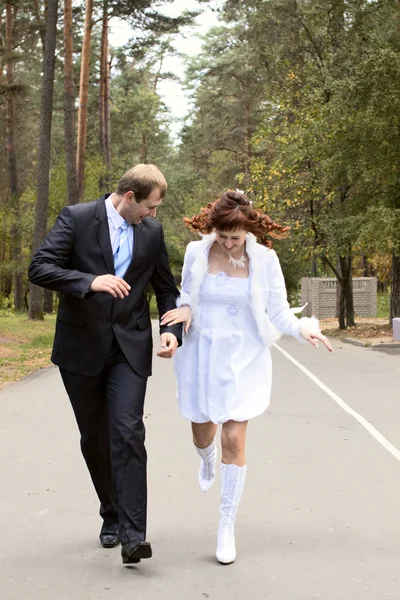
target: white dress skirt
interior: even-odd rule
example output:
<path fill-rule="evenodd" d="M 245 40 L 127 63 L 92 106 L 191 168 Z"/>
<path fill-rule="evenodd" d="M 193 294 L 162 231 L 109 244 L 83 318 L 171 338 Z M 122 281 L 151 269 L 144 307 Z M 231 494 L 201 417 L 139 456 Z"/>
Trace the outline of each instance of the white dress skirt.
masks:
<path fill-rule="evenodd" d="M 241 422 L 260 415 L 267 409 L 270 399 L 272 369 L 270 352 L 260 339 L 250 307 L 249 278 L 230 277 L 223 272 L 216 274 L 206 274 L 199 293 L 199 326 L 196 330 L 192 328 L 184 338 L 182 346 L 175 353 L 174 364 L 178 388 L 177 395 L 181 416 L 196 423 L 201 423 L 211 421 L 218 424 L 232 420 Z"/>

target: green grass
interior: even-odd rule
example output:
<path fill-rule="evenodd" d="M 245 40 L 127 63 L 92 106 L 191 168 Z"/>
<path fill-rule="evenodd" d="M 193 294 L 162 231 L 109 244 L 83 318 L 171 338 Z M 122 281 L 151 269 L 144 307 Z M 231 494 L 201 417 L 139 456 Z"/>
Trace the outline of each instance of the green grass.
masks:
<path fill-rule="evenodd" d="M 20 314 L 0 313 L 0 388 L 16 381 L 28 374 L 51 364 L 50 358 L 54 335 L 56 315 L 46 315 L 44 321 L 29 321 L 26 314 Z"/>
<path fill-rule="evenodd" d="M 157 307 L 155 295 L 153 295 L 150 301 L 149 310 L 150 308 L 150 317 L 156 319 L 159 317 Z"/>
<path fill-rule="evenodd" d="M 379 292 L 377 298 L 377 317 L 384 318 L 389 318 L 390 308 L 390 294 L 389 290 L 384 292 Z"/>
<path fill-rule="evenodd" d="M 54 338 L 54 333 L 52 332 L 47 334 L 37 336 L 33 338 L 29 345 L 30 348 L 42 348 L 52 346 Z"/>

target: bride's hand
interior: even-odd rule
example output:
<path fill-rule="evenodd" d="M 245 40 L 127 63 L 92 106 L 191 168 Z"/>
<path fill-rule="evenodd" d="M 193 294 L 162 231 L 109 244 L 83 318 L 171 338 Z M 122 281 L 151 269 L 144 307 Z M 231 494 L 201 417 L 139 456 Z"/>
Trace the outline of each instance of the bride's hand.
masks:
<path fill-rule="evenodd" d="M 315 331 L 311 331 L 306 327 L 301 327 L 301 333 L 302 337 L 314 346 L 318 348 L 318 341 L 321 341 L 330 352 L 333 352 L 333 349 L 328 339 L 320 332 Z"/>
<path fill-rule="evenodd" d="M 180 323 L 185 323 L 184 333 L 187 334 L 191 325 L 192 318 L 192 314 L 190 306 L 186 305 L 173 309 L 165 313 L 161 318 L 161 325 L 171 326 Z"/>

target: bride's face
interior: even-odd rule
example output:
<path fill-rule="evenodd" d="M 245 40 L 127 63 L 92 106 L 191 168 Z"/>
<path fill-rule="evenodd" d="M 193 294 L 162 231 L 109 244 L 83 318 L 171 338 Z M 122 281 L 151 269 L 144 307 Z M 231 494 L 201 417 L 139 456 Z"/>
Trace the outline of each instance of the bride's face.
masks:
<path fill-rule="evenodd" d="M 241 249 L 245 241 L 246 233 L 248 233 L 244 230 L 226 231 L 220 231 L 216 230 L 216 239 L 217 243 L 227 251 L 234 254 L 237 250 Z"/>

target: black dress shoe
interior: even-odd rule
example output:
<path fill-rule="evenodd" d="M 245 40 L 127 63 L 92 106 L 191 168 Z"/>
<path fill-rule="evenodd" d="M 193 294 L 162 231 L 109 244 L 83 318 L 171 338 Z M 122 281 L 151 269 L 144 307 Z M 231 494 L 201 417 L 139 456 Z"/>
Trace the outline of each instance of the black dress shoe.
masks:
<path fill-rule="evenodd" d="M 105 548 L 113 548 L 117 546 L 120 542 L 118 530 L 118 524 L 103 524 L 100 534 L 100 539 L 101 545 Z"/>
<path fill-rule="evenodd" d="M 121 549 L 122 561 L 125 564 L 137 564 L 143 559 L 152 558 L 152 552 L 151 543 L 144 541 L 133 541 L 123 545 Z"/>

